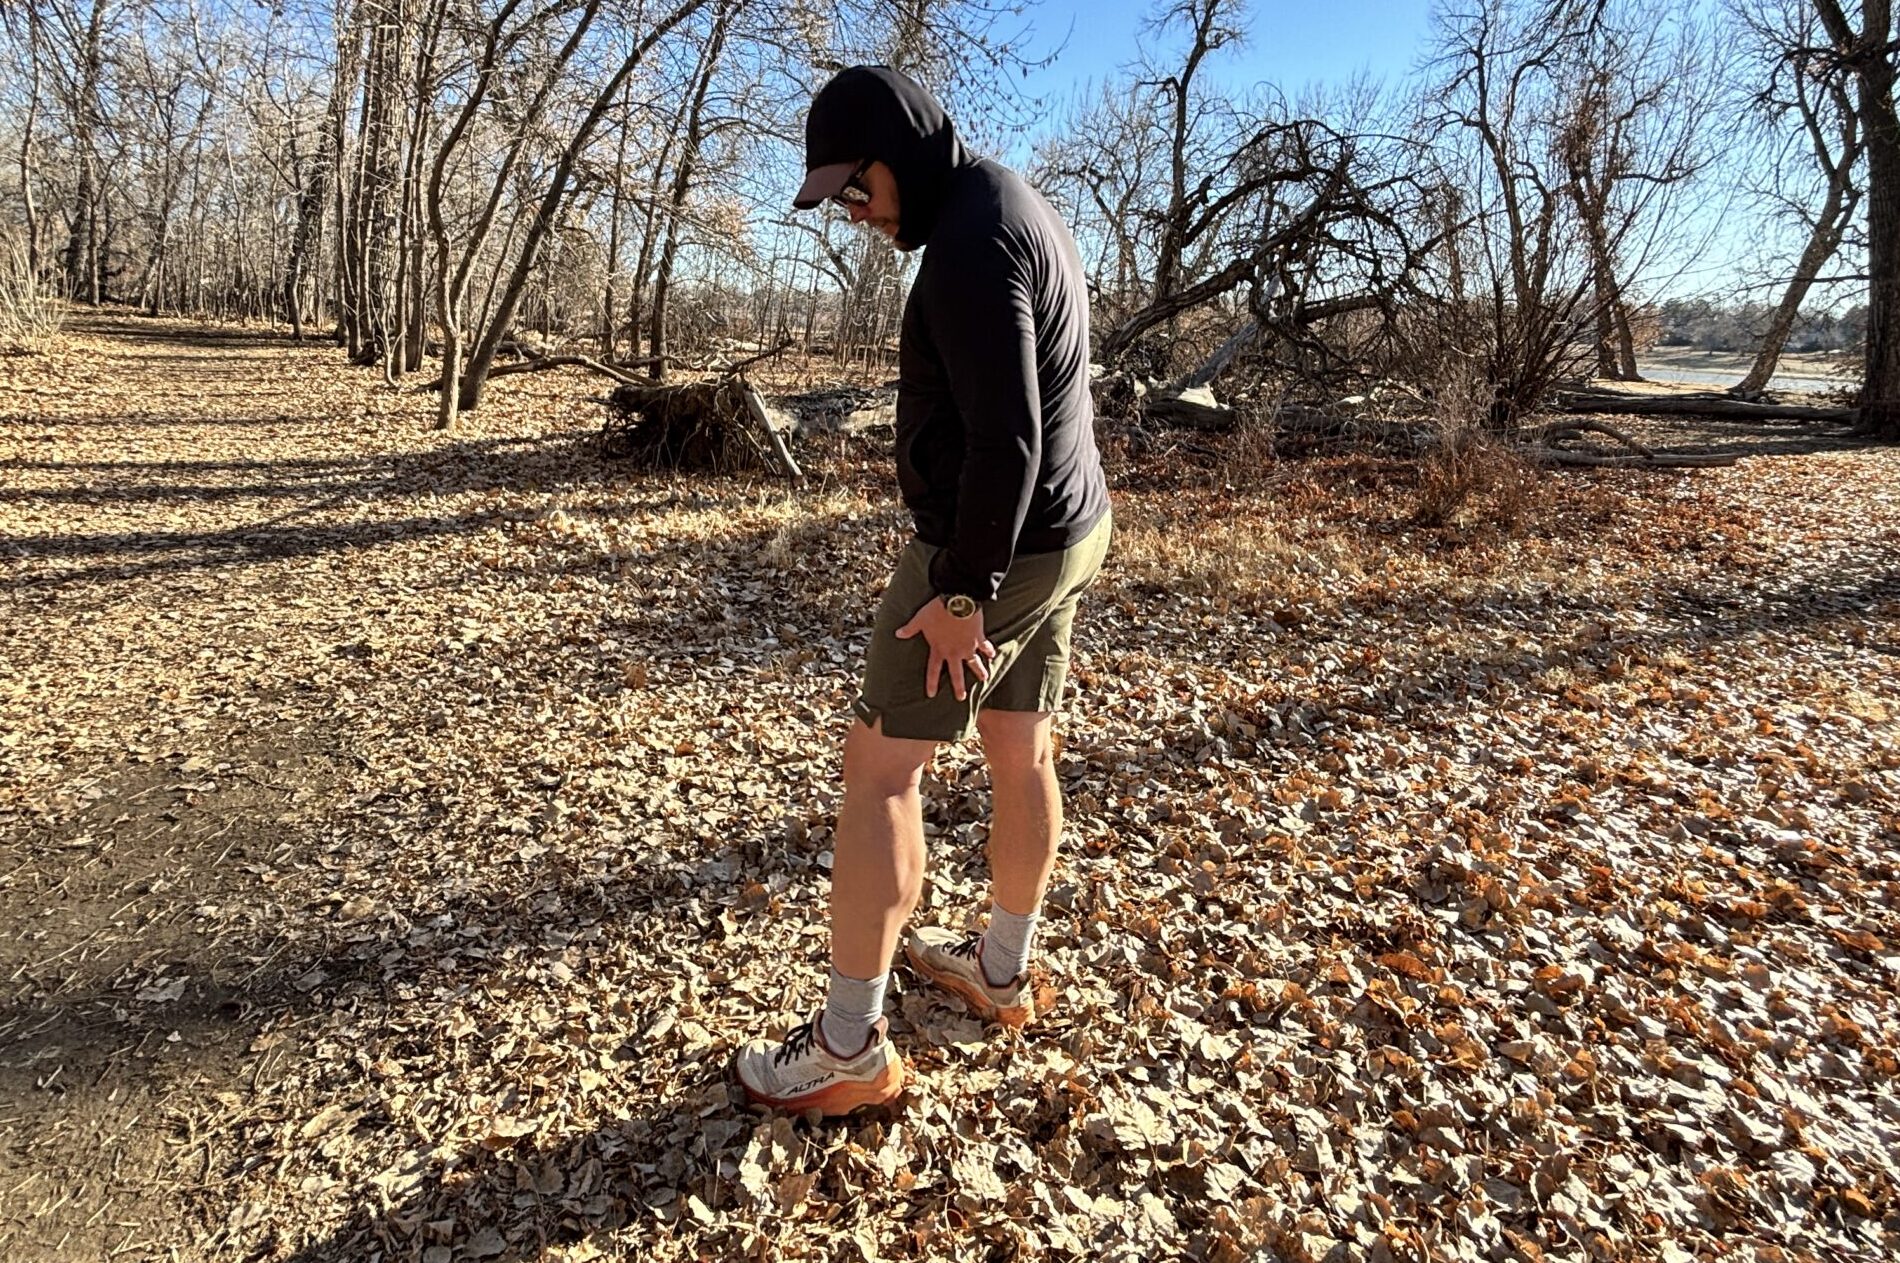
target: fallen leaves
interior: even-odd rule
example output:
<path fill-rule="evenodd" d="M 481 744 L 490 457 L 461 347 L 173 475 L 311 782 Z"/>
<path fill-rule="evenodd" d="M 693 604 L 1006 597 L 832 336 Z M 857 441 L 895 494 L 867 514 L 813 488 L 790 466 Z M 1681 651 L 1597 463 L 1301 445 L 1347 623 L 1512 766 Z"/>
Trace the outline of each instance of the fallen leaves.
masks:
<path fill-rule="evenodd" d="M 1900 750 L 1884 653 L 1900 611 L 1884 569 L 1900 522 L 1886 450 L 1696 473 L 1551 480 L 1526 532 L 1473 547 L 1399 526 L 1403 508 L 1328 482 L 1324 461 L 1256 492 L 1137 471 L 1116 494 L 1124 541 L 1087 606 L 1058 766 L 1071 832 L 1041 932 L 1041 1023 L 1020 1037 L 990 1030 L 900 973 L 890 1013 L 915 1086 L 892 1116 L 826 1124 L 749 1113 L 726 1078 L 733 1047 L 817 1000 L 842 724 L 871 604 L 903 534 L 880 452 L 846 449 L 811 462 L 826 490 L 796 501 L 771 488 L 627 477 L 597 464 L 559 378 L 511 380 L 455 435 L 432 434 L 426 401 L 342 379 L 327 354 L 272 349 L 300 372 L 271 387 L 321 420 L 250 433 L 220 428 L 216 400 L 147 431 L 103 382 L 42 417 L 5 518 L 7 572 L 32 604 L 0 691 L 0 819 L 49 842 L 14 879 L 15 967 L 34 1004 L 68 986 L 174 1030 L 215 984 L 256 1008 L 246 1075 L 187 1106 L 214 1173 L 183 1205 L 221 1252 L 261 1257 L 1041 1258 L 1584 1259 L 1874 1257 L 1892 1231 Z M 234 834 L 155 871 L 114 933 L 136 943 L 142 913 L 176 907 L 224 956 L 61 975 L 23 892 L 215 809 L 252 790 Z M 980 917 L 988 799 L 974 747 L 942 754 L 927 784 L 932 865 L 922 917 L 961 927 Z M 263 744 L 320 742 L 335 781 L 269 766 Z M 155 786 L 135 803 L 94 784 L 99 771 L 144 758 Z M 199 869 L 230 844 L 241 888 L 196 895 Z M 127 343 L 101 339 L 87 353 L 124 366 Z M 308 535 L 258 535 L 285 514 Z"/>

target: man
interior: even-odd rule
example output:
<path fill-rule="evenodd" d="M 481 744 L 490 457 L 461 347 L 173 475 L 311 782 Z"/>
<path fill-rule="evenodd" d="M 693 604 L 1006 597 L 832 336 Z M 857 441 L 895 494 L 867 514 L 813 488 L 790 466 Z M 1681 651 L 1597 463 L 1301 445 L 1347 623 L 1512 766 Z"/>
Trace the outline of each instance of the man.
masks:
<path fill-rule="evenodd" d="M 751 1099 L 773 1107 L 837 1114 L 895 1098 L 905 1075 L 881 1014 L 892 952 L 920 893 L 925 859 L 919 782 L 937 744 L 978 731 L 992 779 L 991 914 L 982 936 L 916 929 L 904 941 L 912 968 L 987 1020 L 1018 1027 L 1034 1018 L 1027 968 L 1038 914 L 1056 854 L 1063 810 L 1053 762 L 1052 721 L 1064 686 L 1076 600 L 1100 568 L 1112 530 L 1088 387 L 1088 306 L 1080 258 L 1071 234 L 1043 197 L 1011 171 L 966 152 L 940 105 L 916 83 L 885 67 L 850 67 L 815 97 L 807 121 L 807 176 L 793 203 L 804 210 L 832 200 L 906 250 L 924 249 L 902 323 L 896 449 L 900 489 L 917 528 L 879 607 L 845 755 L 845 793 L 836 828 L 831 898 L 832 964 L 827 1005 L 780 1042 L 758 1041 L 741 1050 L 736 1071 Z"/>

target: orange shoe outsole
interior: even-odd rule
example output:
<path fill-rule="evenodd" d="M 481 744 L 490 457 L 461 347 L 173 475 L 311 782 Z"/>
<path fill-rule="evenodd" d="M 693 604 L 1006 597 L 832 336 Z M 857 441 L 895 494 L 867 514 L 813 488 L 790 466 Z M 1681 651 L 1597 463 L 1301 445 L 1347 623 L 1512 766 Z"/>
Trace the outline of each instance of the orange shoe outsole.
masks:
<path fill-rule="evenodd" d="M 866 1082 L 846 1081 L 797 1097 L 776 1099 L 759 1095 L 741 1081 L 741 1086 L 752 1103 L 791 1113 L 796 1113 L 815 1108 L 824 1116 L 843 1116 L 859 1108 L 887 1105 L 901 1094 L 905 1081 L 905 1067 L 901 1058 L 895 1058 L 876 1078 Z"/>
<path fill-rule="evenodd" d="M 928 965 L 907 942 L 905 946 L 906 957 L 912 968 L 935 985 L 963 1000 L 973 1013 L 984 1020 L 995 1022 L 1007 1028 L 1020 1029 L 1029 1023 L 1034 1015 L 1032 1006 L 1027 1004 L 1004 1007 L 999 1006 L 975 985 L 958 976 L 939 972 Z"/>

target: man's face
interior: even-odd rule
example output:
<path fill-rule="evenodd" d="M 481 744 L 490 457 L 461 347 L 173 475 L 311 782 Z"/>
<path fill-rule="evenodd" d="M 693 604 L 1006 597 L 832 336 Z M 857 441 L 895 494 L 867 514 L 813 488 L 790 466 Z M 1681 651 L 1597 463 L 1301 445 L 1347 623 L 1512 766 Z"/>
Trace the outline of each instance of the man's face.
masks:
<path fill-rule="evenodd" d="M 897 183 L 891 170 L 882 161 L 871 161 L 857 177 L 856 182 L 869 196 L 869 200 L 856 204 L 846 203 L 845 208 L 852 223 L 870 225 L 883 233 L 902 249 L 910 248 L 897 240 L 900 217 L 900 203 Z"/>

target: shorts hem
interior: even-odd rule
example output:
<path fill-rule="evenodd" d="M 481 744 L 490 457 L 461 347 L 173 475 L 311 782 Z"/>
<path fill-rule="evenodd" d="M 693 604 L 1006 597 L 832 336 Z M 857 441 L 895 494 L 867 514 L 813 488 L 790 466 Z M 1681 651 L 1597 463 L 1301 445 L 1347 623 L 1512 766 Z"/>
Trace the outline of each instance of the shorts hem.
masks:
<path fill-rule="evenodd" d="M 890 712 L 879 708 L 860 696 L 853 703 L 851 708 L 855 716 L 868 727 L 878 728 L 882 735 L 900 740 L 922 740 L 943 743 L 959 742 L 967 738 L 975 727 L 972 721 L 965 721 L 956 732 L 946 736 L 939 726 L 931 724 L 929 716 L 893 716 Z"/>

